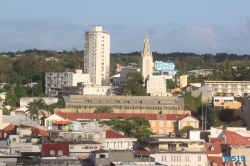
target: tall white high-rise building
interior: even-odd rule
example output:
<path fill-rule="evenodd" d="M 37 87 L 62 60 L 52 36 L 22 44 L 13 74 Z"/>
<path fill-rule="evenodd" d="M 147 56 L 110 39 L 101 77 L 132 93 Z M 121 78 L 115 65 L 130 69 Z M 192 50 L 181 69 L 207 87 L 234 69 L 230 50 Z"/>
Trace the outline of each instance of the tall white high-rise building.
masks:
<path fill-rule="evenodd" d="M 85 34 L 84 46 L 85 50 L 84 59 L 84 73 L 89 73 L 90 75 L 90 82 L 96 84 L 102 85 L 104 86 L 109 85 L 109 81 L 110 63 L 110 35 L 107 31 L 103 31 L 101 26 L 94 26 L 91 31 L 86 31 Z"/>
<path fill-rule="evenodd" d="M 145 79 L 149 76 L 151 76 L 153 71 L 153 59 L 152 52 L 150 50 L 149 40 L 146 36 L 146 39 L 144 41 L 144 47 L 142 53 L 141 51 L 140 64 L 140 71 L 142 75 L 144 78 Z"/>

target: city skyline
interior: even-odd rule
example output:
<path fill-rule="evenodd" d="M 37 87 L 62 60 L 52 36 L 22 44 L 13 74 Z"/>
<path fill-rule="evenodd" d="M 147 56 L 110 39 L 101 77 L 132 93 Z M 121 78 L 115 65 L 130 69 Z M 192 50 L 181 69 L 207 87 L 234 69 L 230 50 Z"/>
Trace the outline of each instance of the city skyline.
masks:
<path fill-rule="evenodd" d="M 151 52 L 169 53 L 174 52 L 191 52 L 199 54 L 225 52 L 239 54 L 250 54 L 250 12 L 248 9 L 250 2 L 246 0 L 239 2 L 230 0 L 226 3 L 222 1 L 216 1 L 198 2 L 193 0 L 180 2 L 159 0 L 158 2 L 148 0 L 126 1 L 117 1 L 113 0 L 105 1 L 96 0 L 92 1 L 83 1 L 77 0 L 73 2 L 67 1 L 35 1 L 28 0 L 26 1 L 7 1 L 1 2 L 0 9 L 0 44 L 0 52 L 17 51 L 23 51 L 28 49 L 53 50 L 60 51 L 65 50 L 69 51 L 73 48 L 80 50 L 84 50 L 84 33 L 94 26 L 101 26 L 110 33 L 111 53 L 128 53 L 136 51 L 141 51 L 143 48 L 143 41 L 147 34 L 150 41 Z"/>

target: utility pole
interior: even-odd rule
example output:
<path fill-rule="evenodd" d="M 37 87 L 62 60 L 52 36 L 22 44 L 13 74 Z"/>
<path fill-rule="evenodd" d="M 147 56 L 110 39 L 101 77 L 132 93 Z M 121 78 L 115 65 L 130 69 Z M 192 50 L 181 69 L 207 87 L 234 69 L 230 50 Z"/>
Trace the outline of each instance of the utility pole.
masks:
<path fill-rule="evenodd" d="M 207 104 L 206 104 L 205 117 L 205 130 L 207 130 Z"/>
<path fill-rule="evenodd" d="M 204 118 L 203 115 L 204 117 L 203 112 L 203 102 L 202 104 L 202 118 L 201 116 L 202 122 L 202 131 L 203 129 L 203 122 Z"/>

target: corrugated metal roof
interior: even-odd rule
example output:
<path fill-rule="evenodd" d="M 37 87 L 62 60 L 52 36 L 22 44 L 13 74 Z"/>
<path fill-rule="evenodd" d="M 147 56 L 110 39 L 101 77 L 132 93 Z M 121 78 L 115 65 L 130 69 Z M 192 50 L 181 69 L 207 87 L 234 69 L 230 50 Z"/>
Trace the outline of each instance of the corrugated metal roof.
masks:
<path fill-rule="evenodd" d="M 3 123 L 17 124 L 21 124 L 31 126 L 40 126 L 40 124 L 34 121 L 33 121 L 29 118 L 28 118 L 21 116 L 15 116 L 3 115 Z"/>

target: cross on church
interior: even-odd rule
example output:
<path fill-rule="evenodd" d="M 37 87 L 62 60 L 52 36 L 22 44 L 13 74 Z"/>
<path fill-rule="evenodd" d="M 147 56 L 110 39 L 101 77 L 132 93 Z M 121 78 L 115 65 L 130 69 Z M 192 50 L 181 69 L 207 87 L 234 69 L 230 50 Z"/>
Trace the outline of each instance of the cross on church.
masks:
<path fill-rule="evenodd" d="M 148 35 L 146 33 L 146 39 Z"/>

